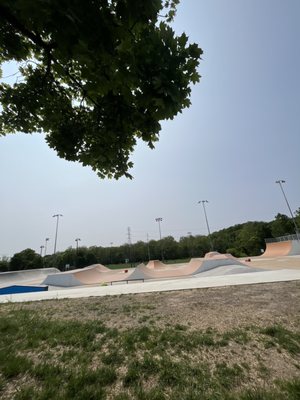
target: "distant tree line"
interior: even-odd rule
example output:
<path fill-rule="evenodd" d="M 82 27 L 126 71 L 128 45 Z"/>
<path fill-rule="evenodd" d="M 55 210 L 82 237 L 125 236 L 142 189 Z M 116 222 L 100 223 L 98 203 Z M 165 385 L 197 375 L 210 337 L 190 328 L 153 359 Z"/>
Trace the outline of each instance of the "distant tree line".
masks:
<path fill-rule="evenodd" d="M 142 241 L 132 244 L 124 244 L 120 246 L 103 247 L 99 246 L 73 248 L 69 248 L 62 252 L 42 257 L 30 248 L 15 254 L 11 259 L 3 258 L 0 262 L 0 272 L 29 269 L 54 267 L 62 270 L 80 268 L 97 263 L 114 266 L 114 265 L 127 263 L 128 267 L 135 265 L 141 262 L 146 262 L 150 259 L 162 259 L 166 260 L 187 259 L 194 257 L 202 257 L 211 250 L 211 241 L 213 244 L 213 250 L 222 253 L 230 253 L 237 257 L 260 255 L 265 246 L 265 238 L 269 238 L 287 235 L 296 233 L 292 219 L 285 215 L 278 213 L 272 222 L 248 222 L 230 227 L 211 234 L 211 240 L 206 236 L 200 235 L 191 235 L 182 237 L 177 241 L 171 236 L 165 237 L 160 240 L 151 240 L 147 243 Z M 300 227 L 300 207 L 295 214 L 295 220 L 298 227 Z"/>

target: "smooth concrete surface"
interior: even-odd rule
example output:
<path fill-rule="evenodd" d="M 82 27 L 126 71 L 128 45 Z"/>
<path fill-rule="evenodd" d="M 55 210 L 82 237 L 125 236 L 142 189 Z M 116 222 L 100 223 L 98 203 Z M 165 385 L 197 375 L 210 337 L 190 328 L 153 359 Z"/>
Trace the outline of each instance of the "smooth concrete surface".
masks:
<path fill-rule="evenodd" d="M 41 269 L 21 270 L 17 271 L 1 272 L 0 275 L 0 287 L 5 287 L 5 286 L 17 284 L 17 285 L 28 284 L 39 284 L 50 274 L 56 274 L 60 273 L 59 269 L 55 268 L 43 268 Z"/>
<path fill-rule="evenodd" d="M 215 287 L 254 284 L 300 280 L 300 270 L 281 269 L 281 270 L 265 271 L 221 276 L 195 277 L 195 276 L 183 279 L 155 281 L 149 281 L 141 283 L 120 284 L 109 286 L 95 286 L 58 290 L 53 290 L 41 293 L 29 293 L 6 295 L 0 296 L 0 303 L 13 302 L 22 302 L 54 299 L 73 298 L 96 297 L 111 295 L 157 292 L 180 290 Z"/>
<path fill-rule="evenodd" d="M 261 257 L 270 257 L 287 256 L 300 255 L 300 241 L 298 240 L 289 240 L 285 241 L 273 242 L 266 243 L 266 247 L 265 251 L 262 255 Z"/>

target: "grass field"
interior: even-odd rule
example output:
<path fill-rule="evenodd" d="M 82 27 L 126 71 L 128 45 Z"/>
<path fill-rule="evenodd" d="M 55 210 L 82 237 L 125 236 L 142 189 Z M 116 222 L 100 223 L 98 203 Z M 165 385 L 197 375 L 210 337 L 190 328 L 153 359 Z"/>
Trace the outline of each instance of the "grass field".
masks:
<path fill-rule="evenodd" d="M 283 283 L 172 292 L 80 299 L 49 301 L 21 304 L 2 304 L 0 308 L 0 399 L 106 399 L 125 400 L 129 399 L 152 400 L 169 399 L 240 400 L 300 400 L 300 289 L 299 281 Z"/>

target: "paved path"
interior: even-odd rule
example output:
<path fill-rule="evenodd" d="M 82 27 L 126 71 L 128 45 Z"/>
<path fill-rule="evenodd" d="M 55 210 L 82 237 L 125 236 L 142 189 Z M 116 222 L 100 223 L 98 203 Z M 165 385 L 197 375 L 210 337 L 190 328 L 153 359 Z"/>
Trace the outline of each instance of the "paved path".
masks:
<path fill-rule="evenodd" d="M 184 279 L 153 281 L 149 281 L 142 283 L 121 284 L 109 286 L 102 286 L 80 287 L 69 289 L 57 290 L 53 290 L 46 292 L 40 292 L 5 295 L 0 295 L 0 303 L 11 302 L 18 302 L 35 301 L 53 299 L 94 297 L 112 295 L 140 293 L 180 290 L 202 288 L 226 286 L 243 285 L 264 283 L 285 281 L 300 280 L 300 270 L 293 270 L 285 269 L 281 270 L 256 272 L 245 274 L 240 274 L 220 276 L 201 277 L 192 277 Z"/>

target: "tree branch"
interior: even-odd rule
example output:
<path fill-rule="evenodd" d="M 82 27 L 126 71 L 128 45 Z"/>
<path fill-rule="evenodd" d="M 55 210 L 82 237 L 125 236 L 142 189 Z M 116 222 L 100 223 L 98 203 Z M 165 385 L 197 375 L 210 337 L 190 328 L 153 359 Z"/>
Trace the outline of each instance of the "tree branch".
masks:
<path fill-rule="evenodd" d="M 97 102 L 92 99 L 82 85 L 80 81 L 79 81 L 73 76 L 71 74 L 58 60 L 54 58 L 51 52 L 53 48 L 53 43 L 48 43 L 44 41 L 40 35 L 36 33 L 31 31 L 24 26 L 5 6 L 0 5 L 0 15 L 8 22 L 17 30 L 29 39 L 35 44 L 44 50 L 45 54 L 47 58 L 47 62 L 46 75 L 49 75 L 51 70 L 51 61 L 61 67 L 72 82 L 78 86 L 82 92 L 85 98 L 89 99 L 95 106 L 98 106 Z"/>
<path fill-rule="evenodd" d="M 28 29 L 12 14 L 10 12 L 7 8 L 1 5 L 0 6 L 0 15 L 15 28 L 25 36 L 31 40 L 40 47 L 44 49 L 47 52 L 51 51 L 52 47 L 50 43 L 44 42 L 42 38 L 37 34 L 33 32 Z"/>

